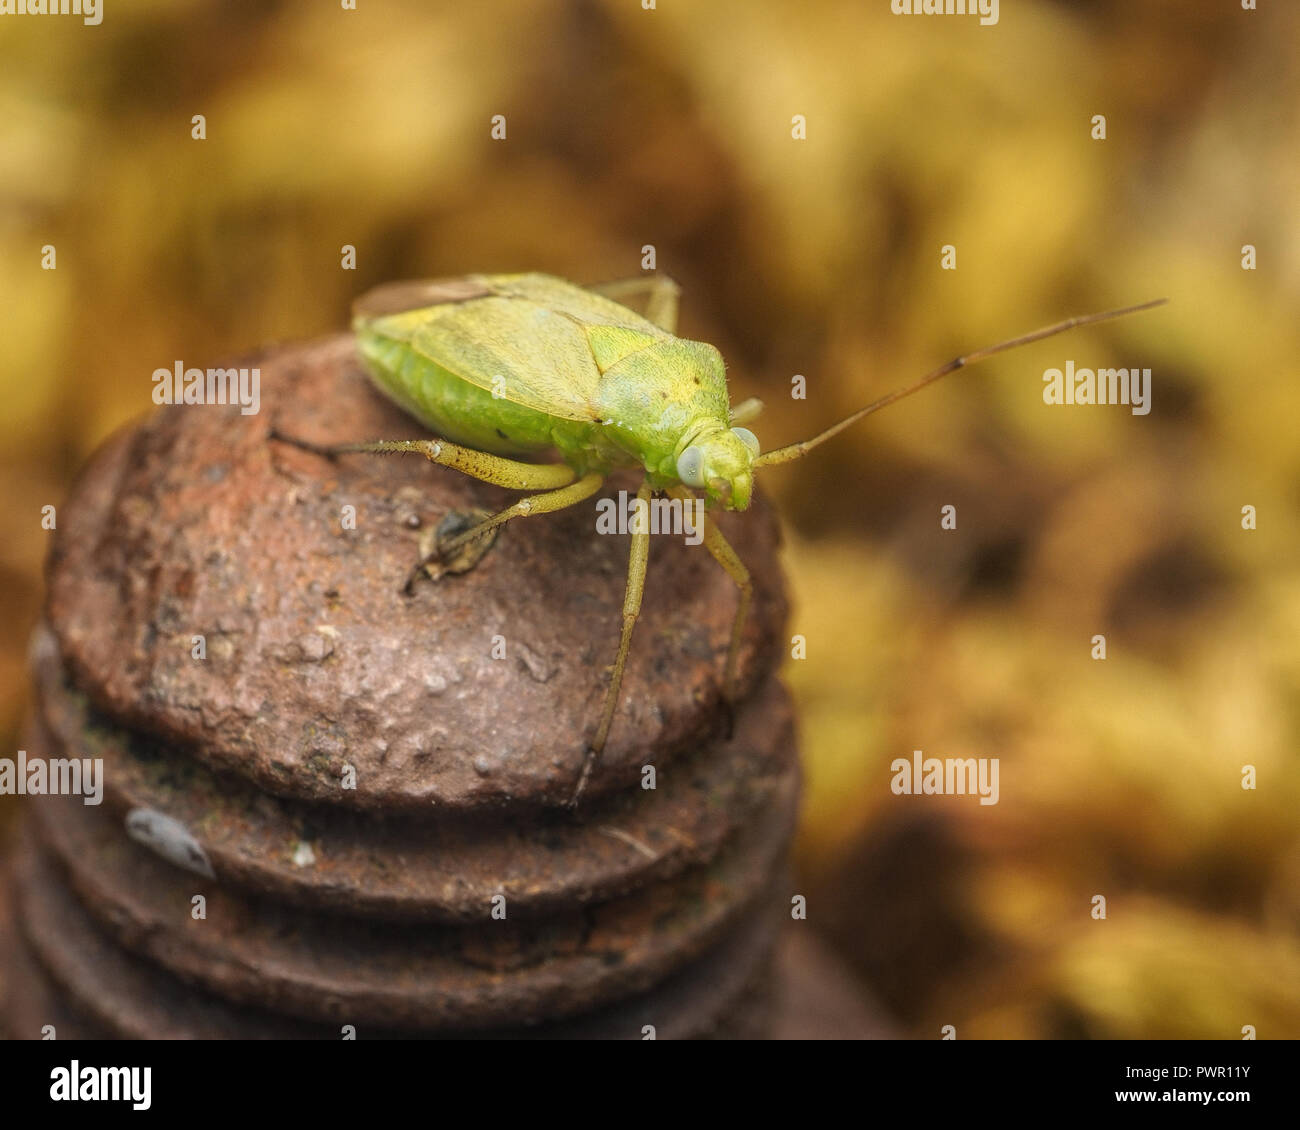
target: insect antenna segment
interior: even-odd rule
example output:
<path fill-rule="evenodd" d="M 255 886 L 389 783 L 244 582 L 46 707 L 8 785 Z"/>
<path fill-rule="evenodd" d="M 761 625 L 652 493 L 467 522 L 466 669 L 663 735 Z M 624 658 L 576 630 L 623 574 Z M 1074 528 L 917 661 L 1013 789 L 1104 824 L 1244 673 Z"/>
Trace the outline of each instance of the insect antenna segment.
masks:
<path fill-rule="evenodd" d="M 771 450 L 755 458 L 754 467 L 760 467 L 790 462 L 797 459 L 865 417 L 912 394 L 951 373 L 994 355 L 1087 325 L 1115 319 L 1164 305 L 1169 299 L 1160 298 L 1132 306 L 1071 318 L 953 359 L 910 385 L 889 393 L 848 416 L 810 439 Z"/>

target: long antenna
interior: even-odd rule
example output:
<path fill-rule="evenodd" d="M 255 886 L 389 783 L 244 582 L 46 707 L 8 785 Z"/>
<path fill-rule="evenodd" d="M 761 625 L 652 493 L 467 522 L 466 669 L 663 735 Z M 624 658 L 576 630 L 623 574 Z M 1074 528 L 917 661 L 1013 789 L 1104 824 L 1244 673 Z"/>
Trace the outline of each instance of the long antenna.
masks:
<path fill-rule="evenodd" d="M 908 396 L 949 374 L 991 356 L 1059 334 L 1078 327 L 1114 319 L 1154 308 L 1167 303 L 1166 297 L 1131 306 L 1072 318 L 953 359 L 909 386 L 894 391 L 869 404 L 810 439 L 766 452 L 754 460 L 754 466 L 759 467 L 785 463 L 797 459 L 858 421 L 884 407 Z"/>

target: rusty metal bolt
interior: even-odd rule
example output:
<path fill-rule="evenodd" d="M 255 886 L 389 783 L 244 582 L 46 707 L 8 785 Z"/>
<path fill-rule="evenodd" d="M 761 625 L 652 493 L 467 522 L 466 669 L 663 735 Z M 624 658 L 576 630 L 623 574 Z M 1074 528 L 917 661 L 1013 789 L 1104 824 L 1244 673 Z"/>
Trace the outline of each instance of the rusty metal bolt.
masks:
<path fill-rule="evenodd" d="M 34 804 L 17 870 L 21 933 L 12 1027 L 55 1016 L 71 1036 L 337 1036 L 347 1024 L 368 1035 L 540 1034 L 631 1038 L 764 1033 L 774 937 L 791 910 L 785 870 L 799 787 L 789 704 L 774 674 L 785 615 L 775 520 L 763 504 L 721 523 L 755 576 L 757 596 L 744 643 L 735 735 L 724 736 L 719 682 L 736 592 L 705 552 L 657 538 L 617 722 L 578 814 L 565 812 L 617 639 L 627 539 L 595 536 L 589 509 L 512 523 L 472 568 L 402 588 L 424 540 L 452 513 L 500 507 L 507 493 L 413 459 L 349 456 L 333 462 L 272 440 L 272 428 L 324 443 L 414 434 L 412 422 L 371 390 L 346 337 L 261 355 L 262 410 L 253 417 L 225 407 L 170 407 L 111 440 L 94 459 L 62 513 L 48 568 L 48 622 L 32 648 L 38 706 L 27 743 L 32 756 L 102 758 L 105 804 L 63 796 Z"/>

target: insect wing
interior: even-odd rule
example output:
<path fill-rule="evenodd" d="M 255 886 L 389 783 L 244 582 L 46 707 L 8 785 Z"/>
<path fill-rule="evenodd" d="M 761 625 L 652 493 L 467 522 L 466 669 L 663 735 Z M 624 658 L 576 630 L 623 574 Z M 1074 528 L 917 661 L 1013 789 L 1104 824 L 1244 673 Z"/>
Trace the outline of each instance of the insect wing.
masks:
<path fill-rule="evenodd" d="M 591 404 L 600 375 L 581 325 L 565 315 L 523 299 L 493 296 L 462 304 L 430 308 L 409 336 L 409 347 L 457 377 L 509 401 L 560 418 L 589 422 L 598 416 Z"/>
<path fill-rule="evenodd" d="M 490 288 L 493 293 L 535 302 L 586 324 L 620 326 L 659 338 L 670 336 L 661 328 L 620 303 L 554 276 L 536 273 L 514 275 L 476 276 L 475 280 Z"/>
<path fill-rule="evenodd" d="M 564 419 L 591 422 L 599 417 L 592 404 L 600 375 L 584 326 L 620 326 L 658 339 L 670 336 L 628 308 L 554 276 L 531 274 L 475 276 L 388 284 L 368 292 L 354 306 L 354 318 L 377 332 L 404 342 L 414 351 L 463 380 L 511 402 Z"/>
<path fill-rule="evenodd" d="M 483 279 L 472 277 L 451 277 L 441 279 L 400 281 L 381 285 L 371 289 L 353 303 L 352 312 L 355 320 L 370 321 L 386 316 L 406 313 L 437 305 L 463 302 L 487 296 L 494 293 Z"/>

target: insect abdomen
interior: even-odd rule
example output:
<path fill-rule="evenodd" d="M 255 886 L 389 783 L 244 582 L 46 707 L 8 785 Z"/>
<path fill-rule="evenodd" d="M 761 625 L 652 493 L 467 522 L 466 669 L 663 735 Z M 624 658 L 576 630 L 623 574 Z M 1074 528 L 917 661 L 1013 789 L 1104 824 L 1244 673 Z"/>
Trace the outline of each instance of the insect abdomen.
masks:
<path fill-rule="evenodd" d="M 562 450 L 579 437 L 567 434 L 589 427 L 559 418 L 510 402 L 457 377 L 401 342 L 361 327 L 357 332 L 358 349 L 373 381 L 380 390 L 437 435 L 466 446 L 503 455 L 535 453 L 559 446 Z"/>

